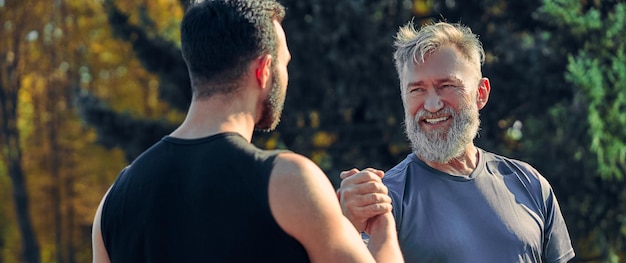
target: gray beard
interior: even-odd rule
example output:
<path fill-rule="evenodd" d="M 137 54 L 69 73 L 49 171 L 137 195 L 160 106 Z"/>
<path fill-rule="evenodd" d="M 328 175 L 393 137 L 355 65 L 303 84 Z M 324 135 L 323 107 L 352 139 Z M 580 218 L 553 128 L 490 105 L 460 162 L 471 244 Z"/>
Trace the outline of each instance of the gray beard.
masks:
<path fill-rule="evenodd" d="M 480 123 L 478 109 L 476 103 L 466 103 L 457 111 L 447 107 L 434 114 L 428 112 L 424 110 L 420 111 L 413 117 L 405 115 L 406 131 L 407 136 L 411 142 L 413 152 L 424 161 L 439 163 L 446 163 L 455 158 L 461 156 L 464 152 L 468 144 L 472 143 L 473 139 L 477 136 Z M 443 114 L 451 114 L 453 123 L 448 130 L 440 129 L 427 132 L 422 129 L 419 123 L 420 118 L 431 115 L 436 115 L 440 116 Z"/>

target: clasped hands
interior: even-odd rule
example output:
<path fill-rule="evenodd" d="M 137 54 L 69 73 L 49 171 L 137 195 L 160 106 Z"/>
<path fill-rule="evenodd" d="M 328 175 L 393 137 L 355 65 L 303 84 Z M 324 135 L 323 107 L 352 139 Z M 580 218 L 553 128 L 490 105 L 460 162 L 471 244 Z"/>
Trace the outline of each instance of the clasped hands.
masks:
<path fill-rule="evenodd" d="M 371 168 L 360 171 L 354 168 L 350 170 L 341 172 L 340 177 L 342 180 L 340 187 L 337 191 L 337 195 L 339 199 L 343 214 L 348 218 L 359 232 L 365 232 L 369 234 L 371 227 L 376 220 L 378 220 L 378 216 L 391 212 L 392 206 L 387 187 L 382 183 L 383 171 Z"/>

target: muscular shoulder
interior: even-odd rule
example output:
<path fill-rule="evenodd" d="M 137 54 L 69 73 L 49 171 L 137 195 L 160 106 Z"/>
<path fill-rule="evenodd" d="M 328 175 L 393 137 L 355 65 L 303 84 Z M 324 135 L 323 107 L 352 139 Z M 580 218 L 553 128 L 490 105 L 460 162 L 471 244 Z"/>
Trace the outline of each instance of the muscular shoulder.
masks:
<path fill-rule="evenodd" d="M 289 204 L 302 205 L 308 202 L 314 202 L 317 198 L 321 198 L 326 201 L 329 192 L 334 197 L 334 190 L 328 179 L 320 168 L 308 158 L 298 154 L 289 152 L 285 152 L 277 155 L 274 161 L 274 165 L 270 174 L 269 187 L 270 205 L 276 207 L 277 204 L 285 205 Z M 274 199 L 271 197 L 279 197 Z"/>
<path fill-rule="evenodd" d="M 295 153 L 286 152 L 278 154 L 275 159 L 269 182 L 269 195 L 270 207 L 274 216 L 282 227 L 288 226 L 294 215 L 297 220 L 306 220 L 310 218 L 298 218 L 310 212 L 315 213 L 328 211 L 338 207 L 335 193 L 331 183 L 320 168 L 308 158 Z M 299 211 L 295 215 L 291 211 Z"/>
<path fill-rule="evenodd" d="M 272 172 L 272 176 L 276 176 L 281 178 L 286 176 L 288 180 L 289 179 L 304 179 L 303 177 L 323 175 L 323 173 L 319 167 L 313 162 L 308 158 L 298 154 L 290 152 L 283 152 L 276 155 L 274 162 L 274 166 Z M 293 177 L 298 174 L 300 176 Z"/>
<path fill-rule="evenodd" d="M 328 252 L 328 246 L 334 242 L 333 238 L 346 236 L 345 232 L 350 223 L 343 217 L 333 186 L 319 167 L 306 157 L 293 153 L 282 153 L 277 156 L 270 178 L 269 195 L 270 207 L 272 214 L 281 228 L 304 245 L 310 256 L 321 255 Z"/>

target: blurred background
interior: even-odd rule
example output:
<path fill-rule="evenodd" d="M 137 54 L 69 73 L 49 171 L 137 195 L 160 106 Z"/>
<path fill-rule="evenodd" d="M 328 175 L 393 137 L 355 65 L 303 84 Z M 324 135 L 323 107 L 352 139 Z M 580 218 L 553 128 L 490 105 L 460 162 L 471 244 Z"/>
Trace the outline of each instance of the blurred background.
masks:
<path fill-rule="evenodd" d="M 312 158 L 338 187 L 338 172 L 355 167 L 389 169 L 411 152 L 403 131 L 403 110 L 392 55 L 393 36 L 399 27 L 412 19 L 417 24 L 443 20 L 468 25 L 480 38 L 488 55 L 482 73 L 491 80 L 491 98 L 481 113 L 482 127 L 476 144 L 483 149 L 530 162 L 553 184 L 572 237 L 577 255 L 575 262 L 626 262 L 626 74 L 626 2 L 618 0 L 281 0 L 288 10 L 283 24 L 292 56 L 289 87 L 282 122 L 273 133 L 255 133 L 254 143 L 264 149 L 287 148 Z M 141 152 L 174 129 L 182 121 L 190 99 L 189 79 L 179 49 L 179 24 L 188 0 L 0 0 L 0 263 L 27 262 L 91 262 L 91 223 L 98 203 L 119 172 Z"/>

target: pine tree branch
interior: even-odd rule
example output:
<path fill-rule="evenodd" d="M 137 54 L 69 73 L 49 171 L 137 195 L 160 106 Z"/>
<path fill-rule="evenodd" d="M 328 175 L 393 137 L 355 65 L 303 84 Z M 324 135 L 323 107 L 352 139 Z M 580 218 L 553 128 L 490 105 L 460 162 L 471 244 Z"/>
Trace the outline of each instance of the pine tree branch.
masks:
<path fill-rule="evenodd" d="M 86 122 L 88 126 L 95 128 L 98 135 L 98 142 L 105 147 L 119 147 L 123 149 L 129 162 L 135 159 L 138 155 L 167 134 L 174 130 L 175 126 L 165 120 L 156 120 L 135 118 L 128 113 L 121 113 L 114 110 L 99 98 L 84 90 L 79 90 L 75 96 L 76 99 L 75 104 L 82 119 Z"/>
<path fill-rule="evenodd" d="M 108 19 L 115 36 L 125 41 L 131 43 L 133 50 L 145 69 L 158 75 L 161 81 L 160 90 L 160 97 L 168 101 L 170 105 L 182 111 L 186 111 L 191 97 L 190 79 L 187 72 L 187 68 L 180 51 L 174 44 L 158 36 L 149 37 L 145 30 L 139 26 L 130 24 L 128 20 L 128 16 L 116 7 L 113 0 L 108 0 L 104 2 L 104 8 L 108 15 Z"/>

